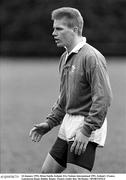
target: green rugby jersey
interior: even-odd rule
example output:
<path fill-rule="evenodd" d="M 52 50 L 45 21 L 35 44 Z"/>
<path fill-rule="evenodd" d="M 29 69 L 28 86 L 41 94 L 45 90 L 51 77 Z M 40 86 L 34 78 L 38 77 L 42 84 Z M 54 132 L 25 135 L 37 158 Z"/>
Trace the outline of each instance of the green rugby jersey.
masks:
<path fill-rule="evenodd" d="M 60 84 L 60 93 L 59 97 L 52 110 L 51 114 L 49 114 L 46 121 L 49 123 L 50 129 L 60 124 L 62 121 L 66 113 L 73 115 L 83 115 L 85 120 L 84 126 L 82 130 L 83 134 L 89 137 L 91 134 L 91 132 L 101 127 L 107 114 L 108 108 L 110 106 L 112 97 L 112 93 L 108 74 L 107 69 L 106 61 L 103 55 L 97 50 L 93 47 L 87 43 L 84 43 L 82 47 L 79 47 L 77 51 L 71 53 L 68 57 L 67 51 L 61 56 L 59 68 L 60 75 L 61 79 Z"/>

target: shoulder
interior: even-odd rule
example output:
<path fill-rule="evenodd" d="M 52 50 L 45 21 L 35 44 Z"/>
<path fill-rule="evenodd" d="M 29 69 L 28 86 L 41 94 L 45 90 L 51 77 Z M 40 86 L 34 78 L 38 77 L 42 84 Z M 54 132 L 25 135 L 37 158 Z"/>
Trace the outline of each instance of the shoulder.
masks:
<path fill-rule="evenodd" d="M 83 60 L 83 64 L 85 67 L 86 68 L 93 68 L 97 66 L 100 66 L 101 65 L 106 67 L 106 62 L 105 57 L 99 52 L 101 51 L 99 51 L 95 48 L 87 43 L 83 46 L 83 47 L 80 52 L 81 55 Z"/>

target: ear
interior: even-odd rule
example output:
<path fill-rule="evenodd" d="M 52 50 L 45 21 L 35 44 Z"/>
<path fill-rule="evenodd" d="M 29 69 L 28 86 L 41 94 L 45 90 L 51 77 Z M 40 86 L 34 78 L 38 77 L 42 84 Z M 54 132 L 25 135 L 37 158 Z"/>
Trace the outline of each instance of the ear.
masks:
<path fill-rule="evenodd" d="M 78 27 L 76 25 L 73 29 L 73 30 L 77 35 L 78 33 Z"/>

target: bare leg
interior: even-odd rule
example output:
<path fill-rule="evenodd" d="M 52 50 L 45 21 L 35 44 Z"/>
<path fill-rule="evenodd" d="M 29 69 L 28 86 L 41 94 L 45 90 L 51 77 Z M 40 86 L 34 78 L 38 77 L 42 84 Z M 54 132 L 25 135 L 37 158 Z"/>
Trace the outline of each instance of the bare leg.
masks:
<path fill-rule="evenodd" d="M 90 171 L 86 169 L 81 167 L 74 164 L 68 163 L 67 166 L 67 170 L 65 170 L 65 173 L 70 173 L 73 174 L 71 173 L 77 174 L 79 174 L 84 173 L 82 174 L 87 174 L 92 173 Z"/>
<path fill-rule="evenodd" d="M 48 154 L 46 158 L 42 167 L 41 173 L 60 173 L 66 168 L 62 166 L 61 166 L 48 152 Z"/>

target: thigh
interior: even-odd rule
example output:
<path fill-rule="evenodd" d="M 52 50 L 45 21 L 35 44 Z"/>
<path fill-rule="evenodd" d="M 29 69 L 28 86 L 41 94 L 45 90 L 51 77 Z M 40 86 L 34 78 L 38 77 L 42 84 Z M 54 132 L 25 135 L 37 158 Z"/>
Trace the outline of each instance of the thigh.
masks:
<path fill-rule="evenodd" d="M 41 173 L 61 173 L 65 168 L 60 165 L 49 153 L 48 154 L 45 160 L 41 170 Z"/>
<path fill-rule="evenodd" d="M 55 142 L 53 146 L 52 147 L 52 148 L 49 153 L 53 158 L 53 160 L 54 158 L 56 162 L 57 160 L 57 164 L 58 163 L 65 168 L 66 168 L 67 162 L 67 157 L 68 149 L 68 145 L 67 141 L 64 140 L 58 137 Z"/>
<path fill-rule="evenodd" d="M 45 161 L 42 167 L 42 173 L 59 173 L 63 171 L 66 167 L 67 163 L 67 157 L 68 147 L 68 143 L 64 140 L 58 137 L 55 142 L 47 156 Z"/>
<path fill-rule="evenodd" d="M 93 142 L 89 142 L 86 149 L 84 153 L 80 155 L 75 155 L 74 152 L 70 152 L 70 149 L 73 142 L 71 142 L 73 141 L 69 142 L 68 148 L 68 152 L 67 163 L 72 164 L 68 166 L 70 166 L 76 171 L 80 171 L 77 173 L 81 173 L 82 170 L 85 171 L 87 170 L 87 172 L 92 170 L 94 164 L 95 158 L 95 156 L 97 144 Z M 73 166 L 74 165 L 76 166 Z"/>
<path fill-rule="evenodd" d="M 67 169 L 63 172 L 66 173 L 70 173 L 73 174 L 71 173 L 78 174 L 87 174 L 91 172 L 87 169 L 79 166 L 75 164 L 68 163 L 67 165 Z"/>

